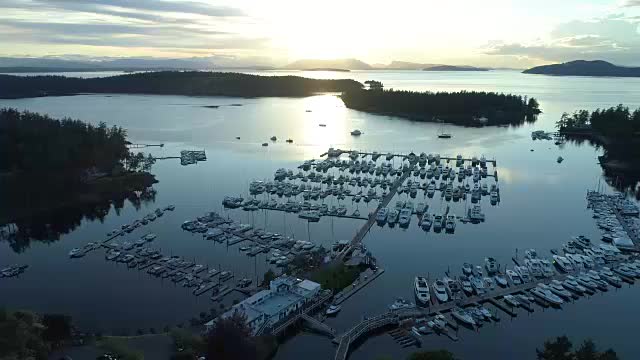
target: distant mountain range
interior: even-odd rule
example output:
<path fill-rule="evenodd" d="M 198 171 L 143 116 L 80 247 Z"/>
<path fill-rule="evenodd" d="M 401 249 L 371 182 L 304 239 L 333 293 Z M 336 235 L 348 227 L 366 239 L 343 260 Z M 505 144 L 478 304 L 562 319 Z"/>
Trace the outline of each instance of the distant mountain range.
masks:
<path fill-rule="evenodd" d="M 483 68 L 461 65 L 463 66 L 436 64 L 417 63 L 402 61 L 393 61 L 388 64 L 375 64 L 371 65 L 357 59 L 334 59 L 330 60 L 308 59 L 302 59 L 284 66 L 284 69 L 301 70 L 327 69 L 350 70 L 413 70 L 436 71 L 487 71 L 492 69 L 487 68 Z"/>
<path fill-rule="evenodd" d="M 424 71 L 487 71 L 492 70 L 488 68 L 484 68 L 469 66 L 464 66 L 444 65 L 436 65 L 438 66 L 433 66 L 422 69 Z"/>
<path fill-rule="evenodd" d="M 546 65 L 534 67 L 523 71 L 523 73 L 532 74 L 539 74 L 561 76 L 599 76 L 622 77 L 640 77 L 640 67 L 628 67 L 618 66 L 602 60 L 589 61 L 585 60 L 577 60 L 559 64 Z"/>

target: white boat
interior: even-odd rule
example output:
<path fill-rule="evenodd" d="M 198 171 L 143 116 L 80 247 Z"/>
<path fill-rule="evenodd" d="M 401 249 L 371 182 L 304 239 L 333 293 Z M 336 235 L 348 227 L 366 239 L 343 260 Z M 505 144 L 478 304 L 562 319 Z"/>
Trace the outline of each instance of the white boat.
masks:
<path fill-rule="evenodd" d="M 82 249 L 78 248 L 73 248 L 73 249 L 69 251 L 69 257 L 74 258 L 76 258 L 81 257 L 85 255 L 85 253 Z"/>
<path fill-rule="evenodd" d="M 515 266 L 514 269 L 518 274 L 524 283 L 530 282 L 531 280 L 530 272 L 529 271 L 527 267 L 523 266 Z"/>
<path fill-rule="evenodd" d="M 433 283 L 433 286 L 434 294 L 440 303 L 444 303 L 448 301 L 449 299 L 448 294 L 446 290 L 446 285 L 442 280 L 438 279 Z"/>
<path fill-rule="evenodd" d="M 428 231 L 431 227 L 433 223 L 432 218 L 433 217 L 429 214 L 425 213 L 426 214 L 423 214 L 420 224 L 421 228 L 426 231 Z"/>
<path fill-rule="evenodd" d="M 465 310 L 459 307 L 455 307 L 451 312 L 452 317 L 459 321 L 463 323 L 471 326 L 475 326 L 477 324 L 476 323 L 472 316 Z"/>
<path fill-rule="evenodd" d="M 506 295 L 503 297 L 505 303 L 513 307 L 518 307 L 520 306 L 520 302 L 512 295 Z"/>
<path fill-rule="evenodd" d="M 503 287 L 503 288 L 508 286 L 508 282 L 507 279 L 504 274 L 497 272 L 494 277 L 496 284 L 497 284 L 501 287 Z"/>
<path fill-rule="evenodd" d="M 329 316 L 329 315 L 333 315 L 338 313 L 341 309 L 341 306 L 337 305 L 330 305 L 328 309 L 326 310 L 325 314 Z"/>
<path fill-rule="evenodd" d="M 446 231 L 449 232 L 453 232 L 455 231 L 456 223 L 456 218 L 454 214 L 448 214 L 446 218 L 445 227 Z"/>
<path fill-rule="evenodd" d="M 411 308 L 415 307 L 415 304 L 407 301 L 402 298 L 396 298 L 395 302 L 389 306 L 390 311 L 391 310 L 398 310 L 407 308 Z"/>
<path fill-rule="evenodd" d="M 528 259 L 536 259 L 538 258 L 537 251 L 534 249 L 526 249 L 525 252 L 525 258 Z"/>
<path fill-rule="evenodd" d="M 558 296 L 554 294 L 549 290 L 545 288 L 540 287 L 540 283 L 538 286 L 530 290 L 530 293 L 535 296 L 550 303 L 554 305 L 560 305 L 564 303 L 564 301 Z"/>
<path fill-rule="evenodd" d="M 444 218 L 442 215 L 436 214 L 433 219 L 433 225 L 434 231 L 440 231 L 444 226 Z"/>
<path fill-rule="evenodd" d="M 565 300 L 568 300 L 572 298 L 572 294 L 564 288 L 561 282 L 557 280 L 555 280 L 548 284 L 538 284 L 540 285 L 538 286 L 542 285 L 543 289 L 545 287 L 553 293 L 562 298 Z"/>
<path fill-rule="evenodd" d="M 428 283 L 425 277 L 415 277 L 414 282 L 414 292 L 416 297 L 419 304 L 424 305 L 428 305 L 430 301 L 430 292 Z"/>
<path fill-rule="evenodd" d="M 467 275 L 472 275 L 473 271 L 473 267 L 472 265 L 468 263 L 464 263 L 463 266 L 462 271 L 463 269 L 463 274 Z"/>
<path fill-rule="evenodd" d="M 543 275 L 542 266 L 538 260 L 539 259 L 532 258 L 534 259 L 526 259 L 524 260 L 524 264 L 528 269 L 531 275 L 536 278 L 541 278 L 545 275 Z"/>
<path fill-rule="evenodd" d="M 498 266 L 497 262 L 494 258 L 490 257 L 486 257 L 488 258 L 485 258 L 485 268 L 487 272 L 487 274 L 491 276 L 491 275 L 495 274 L 498 270 Z"/>
<path fill-rule="evenodd" d="M 554 262 L 553 260 L 553 262 L 556 267 L 560 270 L 564 272 L 571 272 L 575 270 L 573 264 L 565 257 L 557 255 L 553 255 Z"/>
<path fill-rule="evenodd" d="M 389 213 L 389 209 L 385 207 L 386 208 L 382 208 L 377 212 L 376 217 L 376 221 L 380 222 L 378 223 L 383 223 L 387 221 L 387 217 Z"/>
<path fill-rule="evenodd" d="M 545 259 L 539 259 L 539 261 L 542 267 L 543 276 L 546 277 L 550 277 L 554 275 L 555 275 L 555 271 L 554 271 L 552 263 L 549 260 Z"/>
<path fill-rule="evenodd" d="M 507 269 L 506 272 L 507 275 L 511 281 L 514 285 L 519 285 L 523 283 L 521 277 L 514 271 L 510 269 Z"/>
<path fill-rule="evenodd" d="M 565 279 L 565 280 L 561 282 L 562 286 L 567 289 L 579 295 L 580 295 L 584 294 L 586 289 L 577 283 L 575 280 L 571 279 Z"/>
<path fill-rule="evenodd" d="M 474 276 L 470 276 L 469 279 L 474 290 L 474 291 L 477 295 L 481 295 L 485 293 L 485 288 L 484 283 L 482 278 Z"/>
<path fill-rule="evenodd" d="M 412 213 L 411 209 L 407 208 L 402 208 L 404 209 L 400 210 L 399 218 L 398 222 L 401 227 L 408 227 L 409 224 L 411 220 Z"/>

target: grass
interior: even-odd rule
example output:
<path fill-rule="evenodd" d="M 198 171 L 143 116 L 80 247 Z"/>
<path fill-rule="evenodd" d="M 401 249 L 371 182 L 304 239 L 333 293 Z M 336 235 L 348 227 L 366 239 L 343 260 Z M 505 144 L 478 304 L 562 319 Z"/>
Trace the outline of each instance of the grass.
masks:
<path fill-rule="evenodd" d="M 343 264 L 339 264 L 328 267 L 319 269 L 310 274 L 311 279 L 316 282 L 320 283 L 323 289 L 330 289 L 335 293 L 336 293 L 349 286 L 359 277 L 361 270 L 359 267 L 348 267 Z"/>

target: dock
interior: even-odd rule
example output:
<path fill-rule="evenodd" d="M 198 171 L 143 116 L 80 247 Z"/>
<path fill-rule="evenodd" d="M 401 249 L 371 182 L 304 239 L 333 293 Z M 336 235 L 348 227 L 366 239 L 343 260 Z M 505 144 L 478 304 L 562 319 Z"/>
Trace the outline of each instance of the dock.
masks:
<path fill-rule="evenodd" d="M 390 154 L 395 158 L 401 158 L 405 159 L 409 157 L 408 154 L 386 153 L 380 153 L 366 152 L 354 150 L 333 149 L 333 157 L 337 157 L 345 154 L 349 154 L 355 151 L 360 157 L 372 156 L 376 155 L 380 157 L 385 157 Z M 441 160 L 451 161 L 455 161 L 458 159 L 455 157 L 450 157 L 440 156 Z M 486 162 L 492 164 L 494 168 L 497 167 L 497 161 L 494 159 L 490 160 L 486 158 Z M 470 158 L 463 158 L 462 160 L 465 162 L 471 162 L 474 160 Z M 329 155 L 329 151 L 321 154 L 320 157 L 325 157 Z"/>

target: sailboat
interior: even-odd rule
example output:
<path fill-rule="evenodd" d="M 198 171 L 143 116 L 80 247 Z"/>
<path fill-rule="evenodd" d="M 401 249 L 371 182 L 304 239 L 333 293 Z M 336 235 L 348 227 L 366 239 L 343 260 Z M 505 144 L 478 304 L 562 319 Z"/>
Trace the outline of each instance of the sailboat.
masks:
<path fill-rule="evenodd" d="M 452 136 L 450 133 L 445 133 L 443 128 L 444 124 L 444 121 L 442 120 L 438 120 L 441 124 L 438 134 L 438 138 L 448 139 L 453 137 Z"/>

